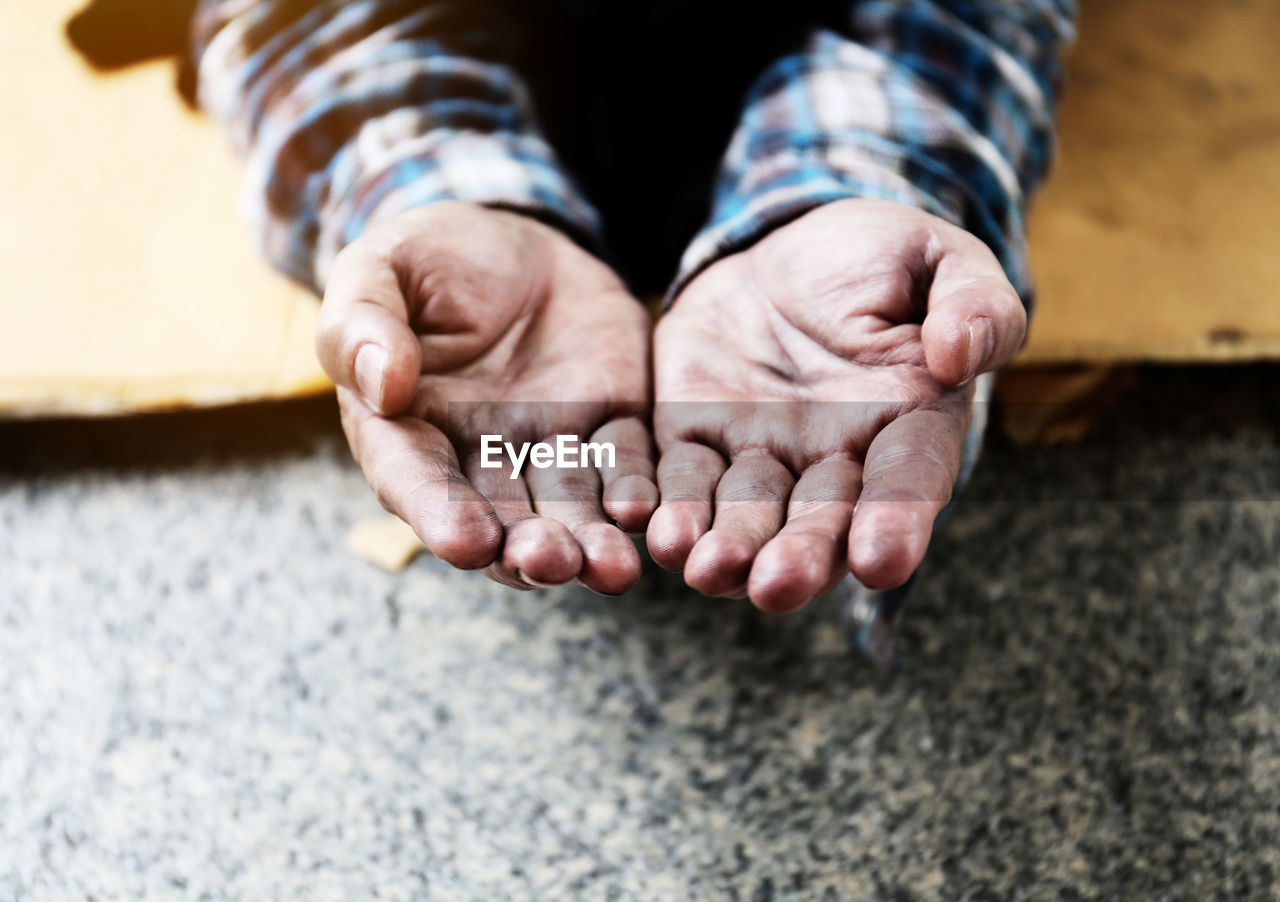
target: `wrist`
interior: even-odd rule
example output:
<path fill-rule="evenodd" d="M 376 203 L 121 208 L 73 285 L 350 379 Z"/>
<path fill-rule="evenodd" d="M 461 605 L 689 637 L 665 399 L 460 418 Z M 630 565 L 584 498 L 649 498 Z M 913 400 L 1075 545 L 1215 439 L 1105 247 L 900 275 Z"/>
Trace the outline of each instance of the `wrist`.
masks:
<path fill-rule="evenodd" d="M 389 222 L 411 210 L 456 202 L 518 213 L 549 225 L 585 247 L 599 246 L 599 217 L 569 176 L 561 170 L 549 146 L 537 135 L 505 133 L 474 133 L 439 130 L 403 140 L 388 151 L 379 165 L 340 180 L 347 188 L 326 204 L 316 245 L 316 273 L 321 285 L 337 252 L 374 226 Z"/>

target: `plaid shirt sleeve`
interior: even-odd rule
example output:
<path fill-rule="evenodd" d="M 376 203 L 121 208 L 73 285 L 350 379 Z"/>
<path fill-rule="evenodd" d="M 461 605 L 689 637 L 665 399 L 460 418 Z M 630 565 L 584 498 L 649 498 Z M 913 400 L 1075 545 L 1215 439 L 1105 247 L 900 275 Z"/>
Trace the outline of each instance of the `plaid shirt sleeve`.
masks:
<path fill-rule="evenodd" d="M 710 222 L 689 245 L 669 299 L 707 265 L 756 241 L 766 232 L 826 202 L 855 197 L 886 199 L 923 209 L 973 232 L 994 250 L 1012 283 L 1029 306 L 1032 290 L 1024 232 L 1027 197 L 1046 175 L 1053 149 L 1053 109 L 1062 77 L 1060 51 L 1074 36 L 1075 0 L 859 0 L 850 4 L 842 29 L 816 31 L 800 53 L 778 60 L 754 85 L 720 168 Z"/>
<path fill-rule="evenodd" d="M 558 225 L 587 245 L 598 235 L 597 215 L 562 169 L 538 129 L 526 89 L 508 62 L 507 45 L 518 36 L 477 0 L 201 0 L 193 28 L 201 104 L 229 131 L 248 164 L 241 206 L 270 262 L 301 282 L 321 291 L 334 256 L 370 223 L 415 206 L 448 198 L 523 210 Z"/>

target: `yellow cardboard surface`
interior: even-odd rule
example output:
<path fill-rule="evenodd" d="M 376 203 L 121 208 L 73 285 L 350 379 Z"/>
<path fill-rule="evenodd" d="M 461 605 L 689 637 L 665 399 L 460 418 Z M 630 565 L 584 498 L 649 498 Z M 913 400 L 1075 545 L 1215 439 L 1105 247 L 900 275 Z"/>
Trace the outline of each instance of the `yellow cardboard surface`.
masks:
<path fill-rule="evenodd" d="M 73 0 L 10 0 L 0 4 L 0 163 L 0 409 L 6 415 L 97 414 L 287 396 L 326 387 L 311 345 L 317 301 L 263 265 L 236 210 L 241 169 L 226 141 L 209 120 L 185 109 L 174 93 L 171 64 L 144 64 L 108 75 L 95 75 L 67 44 L 63 25 L 79 4 Z"/>
<path fill-rule="evenodd" d="M 0 9 L 0 286 L 0 416 L 87 415 L 280 397 L 323 390 L 327 386 L 311 351 L 317 301 L 264 266 L 236 212 L 241 167 L 213 125 L 177 102 L 169 63 L 150 63 L 107 75 L 94 74 L 68 46 L 62 29 L 77 0 L 7 0 Z M 1081 42 L 1070 59 L 1071 80 L 1061 113 L 1061 162 L 1032 216 L 1031 235 L 1041 301 L 1023 362 L 1247 359 L 1280 354 L 1280 7 L 1274 0 L 1210 0 L 1188 4 L 1156 0 L 1096 0 L 1084 4 Z"/>
<path fill-rule="evenodd" d="M 1219 361 L 1280 356 L 1280 3 L 1275 0 L 1203 0 L 1189 4 L 1164 0 L 1098 0 L 1083 3 L 1080 40 L 1069 60 L 1070 76 L 1060 114 L 1060 165 L 1034 208 L 1030 229 L 1033 264 L 1040 280 L 1041 300 L 1022 362 Z"/>

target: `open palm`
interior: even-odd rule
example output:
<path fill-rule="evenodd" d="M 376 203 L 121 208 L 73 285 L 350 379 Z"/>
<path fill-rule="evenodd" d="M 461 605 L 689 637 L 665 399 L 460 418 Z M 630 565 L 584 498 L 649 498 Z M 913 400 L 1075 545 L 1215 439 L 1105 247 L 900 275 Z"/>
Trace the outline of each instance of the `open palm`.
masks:
<path fill-rule="evenodd" d="M 576 580 L 602 593 L 618 594 L 639 579 L 640 559 L 624 530 L 642 530 L 657 502 L 648 425 L 650 318 L 609 269 L 558 232 L 523 215 L 456 203 L 440 203 L 399 215 L 369 231 L 339 255 L 328 283 L 316 342 L 321 361 L 337 384 L 344 428 L 357 461 L 383 504 L 408 522 L 435 555 L 460 567 L 485 569 L 491 577 L 520 589 Z M 509 459 L 498 469 L 482 467 L 481 436 L 494 433 L 516 446 L 566 435 L 615 445 L 613 467 L 523 469 L 515 479 Z"/>
<path fill-rule="evenodd" d="M 973 236 L 917 209 L 852 199 L 817 209 L 700 273 L 681 293 L 655 334 L 655 435 L 661 455 L 657 477 L 663 503 L 650 522 L 647 541 L 655 560 L 670 569 L 683 569 L 688 583 L 708 595 L 747 596 L 767 611 L 793 610 L 829 590 L 850 569 L 865 585 L 885 589 L 905 582 L 923 559 L 935 517 L 950 497 L 970 416 L 973 378 L 1008 361 L 1023 340 L 1025 311 L 990 251 Z"/>

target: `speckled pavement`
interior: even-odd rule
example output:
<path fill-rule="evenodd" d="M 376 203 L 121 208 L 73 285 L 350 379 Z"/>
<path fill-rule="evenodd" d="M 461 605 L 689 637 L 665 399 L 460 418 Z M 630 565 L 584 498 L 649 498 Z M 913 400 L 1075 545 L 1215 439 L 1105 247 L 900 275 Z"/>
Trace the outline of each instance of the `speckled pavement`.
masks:
<path fill-rule="evenodd" d="M 656 570 L 629 597 L 605 600 L 577 588 L 518 594 L 423 558 L 401 575 L 386 575 L 346 556 L 341 543 L 351 523 L 377 510 L 324 405 L 148 420 L 140 426 L 0 426 L 0 900 L 573 900 L 1280 899 L 1280 369 L 1151 370 L 1084 446 L 1023 453 L 996 443 L 933 551 L 903 625 L 904 672 L 880 677 L 849 657 L 830 601 L 792 618 L 766 618 L 737 603 L 701 599 Z"/>

